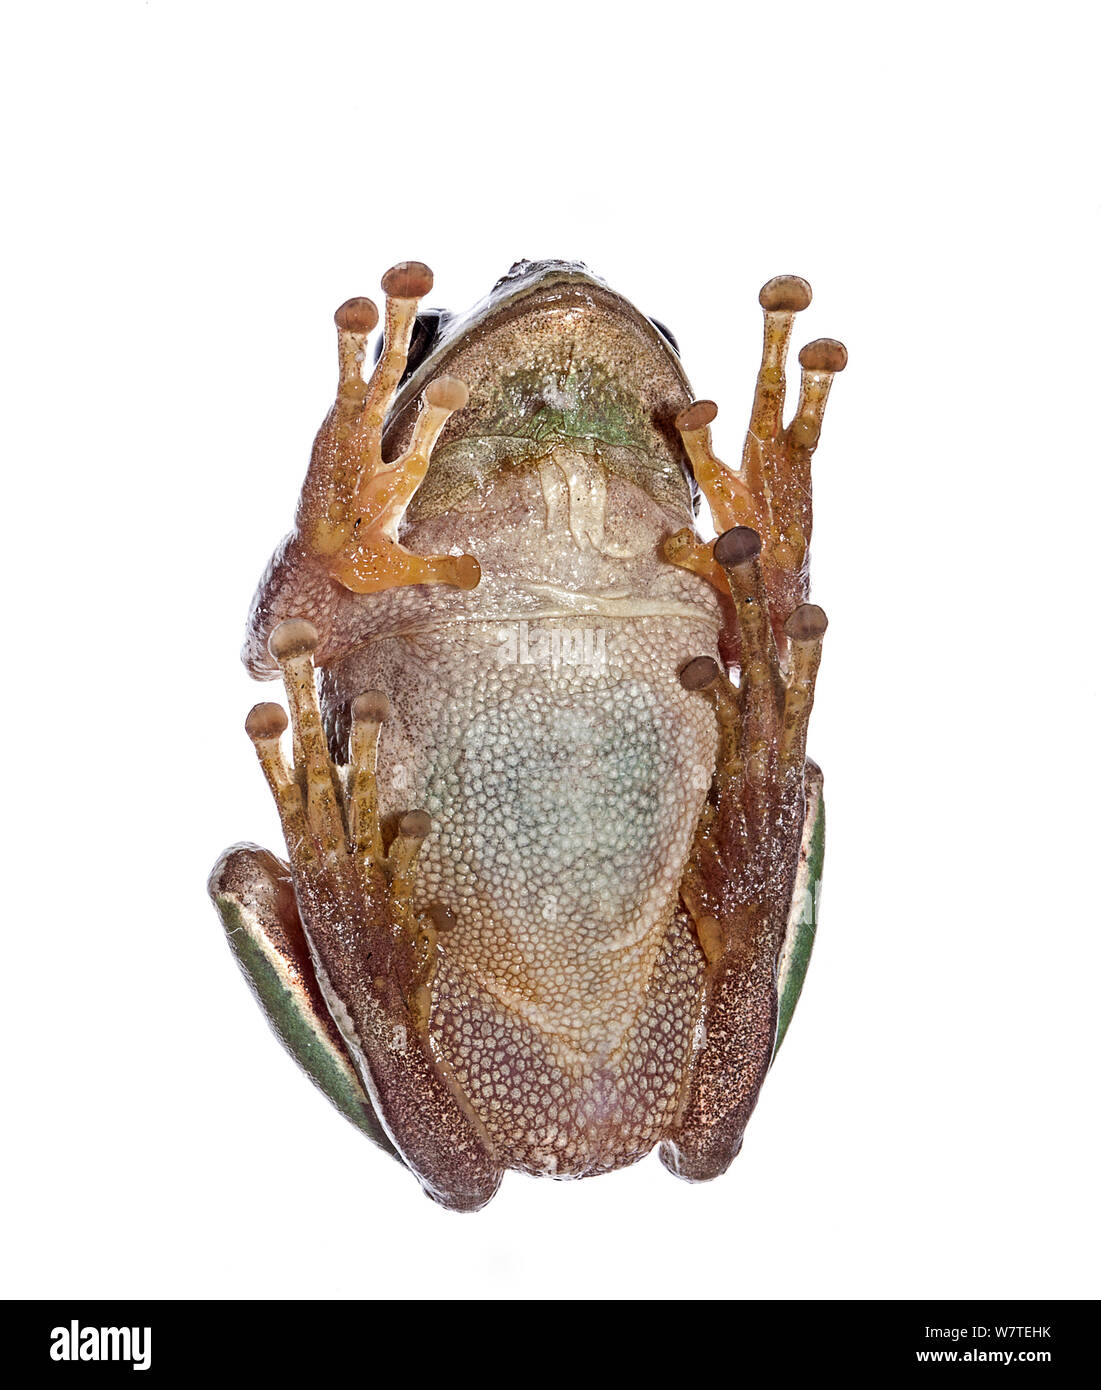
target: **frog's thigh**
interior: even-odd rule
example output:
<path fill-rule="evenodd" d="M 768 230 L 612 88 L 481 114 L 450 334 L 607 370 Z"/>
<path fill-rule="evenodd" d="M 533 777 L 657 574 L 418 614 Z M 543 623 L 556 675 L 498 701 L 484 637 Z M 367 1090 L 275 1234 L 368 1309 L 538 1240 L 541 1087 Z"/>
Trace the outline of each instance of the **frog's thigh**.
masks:
<path fill-rule="evenodd" d="M 816 932 L 818 900 L 823 867 L 825 836 L 825 815 L 822 771 L 814 762 L 807 759 L 804 775 L 806 813 L 792 904 L 783 945 L 777 966 L 778 1024 L 773 1060 L 785 1037 L 801 993 L 809 965 Z"/>
<path fill-rule="evenodd" d="M 272 853 L 258 846 L 243 843 L 224 852 L 209 879 L 209 890 L 238 963 L 277 1036 L 294 1059 L 338 1110 L 381 1148 L 394 1151 L 355 1072 L 342 1039 L 321 996 L 301 923 L 289 867 Z"/>

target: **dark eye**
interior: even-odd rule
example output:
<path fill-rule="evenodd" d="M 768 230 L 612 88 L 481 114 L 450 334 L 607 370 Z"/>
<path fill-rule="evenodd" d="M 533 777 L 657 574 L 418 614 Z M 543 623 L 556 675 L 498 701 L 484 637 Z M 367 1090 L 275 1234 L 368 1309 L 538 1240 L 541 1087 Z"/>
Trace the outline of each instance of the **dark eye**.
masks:
<path fill-rule="evenodd" d="M 441 336 L 444 326 L 451 316 L 448 311 L 429 309 L 418 313 L 413 329 L 406 366 L 401 379 L 402 383 L 411 376 L 430 353 Z M 383 340 L 381 333 L 376 340 L 373 359 L 377 362 L 381 354 Z"/>
<path fill-rule="evenodd" d="M 678 356 L 680 356 L 679 345 L 671 330 L 656 318 L 650 317 L 649 320 L 652 324 L 666 340 Z"/>

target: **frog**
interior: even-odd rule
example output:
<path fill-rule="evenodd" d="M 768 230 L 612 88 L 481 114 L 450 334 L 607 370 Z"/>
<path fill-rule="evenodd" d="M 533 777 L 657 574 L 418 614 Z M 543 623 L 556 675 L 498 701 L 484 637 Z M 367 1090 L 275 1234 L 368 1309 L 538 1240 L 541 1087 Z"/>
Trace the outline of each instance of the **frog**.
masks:
<path fill-rule="evenodd" d="M 283 1045 L 340 1112 L 377 1146 L 411 1170 L 428 1196 L 450 1211 L 479 1211 L 509 1171 L 564 1179 L 610 1173 L 657 1151 L 666 1169 L 687 1182 L 710 1181 L 729 1168 L 800 994 L 814 937 L 824 844 L 822 774 L 805 749 L 827 617 L 809 598 L 810 470 L 833 377 L 848 361 L 840 342 L 821 338 L 801 349 L 798 403 L 785 425 L 786 361 L 795 318 L 812 300 L 801 276 L 777 275 L 760 290 L 764 342 L 740 467 L 727 466 L 713 449 L 714 402 L 694 398 L 674 336 L 577 262 L 520 261 L 465 315 L 421 308 L 434 283 L 428 266 L 410 260 L 385 273 L 381 336 L 376 302 L 356 296 L 336 310 L 338 390 L 315 441 L 291 530 L 272 556 L 250 608 L 242 660 L 257 680 L 282 679 L 287 701 L 257 703 L 245 725 L 280 815 L 287 857 L 243 841 L 218 859 L 208 887 L 239 965 Z M 698 518 L 705 499 L 717 536 L 708 540 Z"/>

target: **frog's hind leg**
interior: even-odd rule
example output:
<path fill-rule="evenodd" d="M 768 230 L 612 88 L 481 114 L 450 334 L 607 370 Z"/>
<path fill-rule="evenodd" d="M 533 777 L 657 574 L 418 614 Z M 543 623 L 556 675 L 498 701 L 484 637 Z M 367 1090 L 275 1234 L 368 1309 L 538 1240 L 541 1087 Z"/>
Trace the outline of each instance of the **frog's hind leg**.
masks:
<path fill-rule="evenodd" d="M 325 1004 L 310 956 L 298 911 L 290 869 L 283 861 L 259 846 L 242 844 L 225 851 L 210 875 L 209 890 L 235 956 L 271 1026 L 293 1058 L 339 1111 L 374 1142 L 392 1154 L 393 1148 L 361 1084 L 342 1037 Z"/>
<path fill-rule="evenodd" d="M 254 707 L 245 723 L 280 813 L 299 915 L 320 990 L 363 1089 L 395 1149 L 435 1200 L 456 1210 L 476 1210 L 491 1198 L 502 1176 L 483 1126 L 429 1035 L 433 982 L 438 962 L 440 915 L 430 912 L 422 918 L 413 908 L 418 853 L 432 825 L 424 811 L 412 810 L 403 817 L 387 846 L 379 823 L 375 761 L 380 727 L 389 705 L 381 692 L 364 692 L 353 701 L 349 765 L 340 768 L 331 761 L 321 721 L 312 656 L 318 641 L 316 629 L 306 620 L 292 619 L 277 625 L 268 644 L 285 680 L 292 730 L 293 762 L 287 759 L 281 740 L 289 722 L 280 705 L 265 703 Z"/>
<path fill-rule="evenodd" d="M 736 526 L 718 538 L 713 552 L 729 583 L 742 658 L 740 682 L 735 688 L 711 657 L 696 658 L 680 674 L 684 687 L 702 692 L 715 706 L 720 736 L 716 773 L 681 885 L 681 896 L 694 921 L 707 966 L 699 1039 L 680 1102 L 677 1123 L 661 1149 L 664 1163 L 680 1176 L 697 1181 L 723 1173 L 736 1154 L 776 1046 L 780 1008 L 778 993 L 779 962 L 789 929 L 806 819 L 807 786 L 817 789 L 818 772 L 805 763 L 806 736 L 826 620 L 822 610 L 808 603 L 797 606 L 785 621 L 788 661 L 782 666 L 770 622 L 758 533 Z"/>
<path fill-rule="evenodd" d="M 395 460 L 384 463 L 381 450 L 384 424 L 406 364 L 419 299 L 432 288 L 432 272 L 419 262 L 406 262 L 392 268 L 383 278 L 386 301 L 381 355 L 367 381 L 363 376 L 367 340 L 379 320 L 373 301 L 363 298 L 350 299 L 336 311 L 339 375 L 336 401 L 317 436 L 296 516 L 297 535 L 308 554 L 321 562 L 332 578 L 355 593 L 369 593 L 401 585 L 439 582 L 467 589 L 477 585 L 481 571 L 473 556 L 419 556 L 400 545 L 396 536 L 404 513 L 426 473 L 433 448 L 451 414 L 465 406 L 467 395 L 465 384 L 447 376 L 431 382 L 423 392 L 421 408 L 408 448 Z"/>
<path fill-rule="evenodd" d="M 676 423 L 694 472 L 720 532 L 740 525 L 754 529 L 763 541 L 761 566 L 775 633 L 783 646 L 783 625 L 793 610 L 807 598 L 809 578 L 808 556 L 812 522 L 810 461 L 819 440 L 825 407 L 833 376 L 847 365 L 846 349 L 836 340 L 821 339 L 804 346 L 799 356 L 802 372 L 798 405 L 788 427 L 783 422 L 786 387 L 785 367 L 795 316 L 811 303 L 811 288 L 801 277 L 786 275 L 769 280 L 758 296 L 765 316 L 763 350 L 740 470 L 729 469 L 713 452 L 710 428 L 718 412 L 712 401 L 696 401 L 679 414 Z M 686 529 L 668 540 L 665 554 L 672 562 L 695 571 L 723 590 L 727 588 L 721 565 L 716 565 L 711 549 Z"/>

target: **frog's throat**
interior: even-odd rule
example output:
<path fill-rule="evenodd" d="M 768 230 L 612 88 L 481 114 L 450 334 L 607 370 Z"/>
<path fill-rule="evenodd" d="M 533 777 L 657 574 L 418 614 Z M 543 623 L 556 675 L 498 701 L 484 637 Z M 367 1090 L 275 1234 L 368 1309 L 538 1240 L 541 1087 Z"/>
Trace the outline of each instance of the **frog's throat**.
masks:
<path fill-rule="evenodd" d="M 440 372 L 459 376 L 469 387 L 469 402 L 439 438 L 429 470 L 409 510 L 409 520 L 426 520 L 462 502 L 469 493 L 490 484 L 505 469 L 528 468 L 561 444 L 600 459 L 608 470 L 631 480 L 680 516 L 692 507 L 694 483 L 673 419 L 691 402 L 691 391 L 676 353 L 649 319 L 578 266 L 531 266 L 463 317 L 452 322 L 434 349 L 401 386 L 385 426 L 388 455 L 406 444 L 418 392 Z"/>
<path fill-rule="evenodd" d="M 690 523 L 694 513 L 694 495 L 678 464 L 667 455 L 632 441 L 616 420 L 603 429 L 600 422 L 584 419 L 579 415 L 567 420 L 543 408 L 514 433 L 511 425 L 499 431 L 463 435 L 438 447 L 426 476 L 405 514 L 411 524 L 430 520 L 462 504 L 474 494 L 485 491 L 504 475 L 539 470 L 563 446 L 593 462 L 607 475 L 619 477 L 641 489 L 678 519 L 678 524 Z"/>
<path fill-rule="evenodd" d="M 478 402 L 450 440 L 445 440 L 434 459 L 436 475 L 461 469 L 476 460 L 485 465 L 502 464 L 522 465 L 538 460 L 564 443 L 601 460 L 610 471 L 619 472 L 658 492 L 681 499 L 686 487 L 683 466 L 656 440 L 653 424 L 637 395 L 615 380 L 601 364 L 585 358 L 567 360 L 554 369 L 546 365 L 515 369 L 502 376 L 493 395 Z M 430 500 L 422 496 L 422 507 Z"/>

